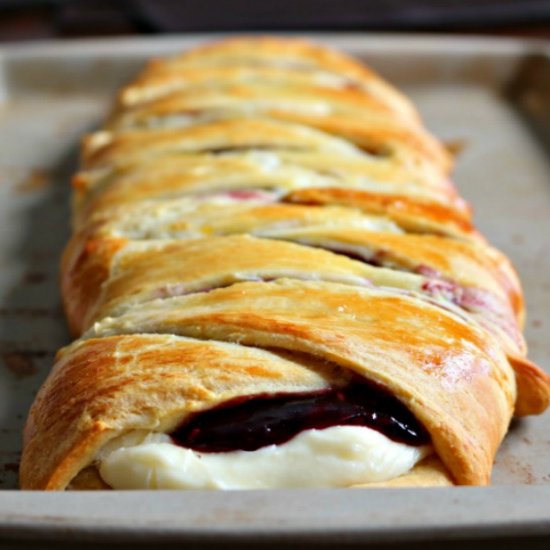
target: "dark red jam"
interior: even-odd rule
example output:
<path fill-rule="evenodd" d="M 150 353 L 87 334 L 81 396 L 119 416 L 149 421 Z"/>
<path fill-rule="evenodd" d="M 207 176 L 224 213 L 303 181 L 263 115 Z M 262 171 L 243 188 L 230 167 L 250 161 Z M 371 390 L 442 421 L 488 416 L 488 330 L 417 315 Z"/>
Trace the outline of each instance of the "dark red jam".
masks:
<path fill-rule="evenodd" d="M 398 400 L 379 386 L 363 382 L 355 382 L 346 387 L 307 393 L 289 394 L 259 395 L 234 399 L 212 409 L 195 414 L 170 435 L 175 444 L 202 452 L 227 452 L 237 450 L 252 451 L 269 445 L 285 443 L 304 430 L 325 428 L 344 425 L 365 426 L 376 430 L 397 442 L 417 446 L 429 443 L 430 437 L 424 428 Z"/>

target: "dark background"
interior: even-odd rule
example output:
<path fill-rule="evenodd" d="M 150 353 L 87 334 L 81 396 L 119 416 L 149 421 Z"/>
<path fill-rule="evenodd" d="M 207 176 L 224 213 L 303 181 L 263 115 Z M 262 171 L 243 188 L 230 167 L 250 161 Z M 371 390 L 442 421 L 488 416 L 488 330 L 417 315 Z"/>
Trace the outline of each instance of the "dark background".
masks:
<path fill-rule="evenodd" d="M 498 35 L 514 35 L 550 38 L 550 0 L 295 0 L 36 0 L 0 0 L 0 42 L 43 39 L 209 31 L 298 30 L 443 32 L 450 33 L 480 33 Z"/>

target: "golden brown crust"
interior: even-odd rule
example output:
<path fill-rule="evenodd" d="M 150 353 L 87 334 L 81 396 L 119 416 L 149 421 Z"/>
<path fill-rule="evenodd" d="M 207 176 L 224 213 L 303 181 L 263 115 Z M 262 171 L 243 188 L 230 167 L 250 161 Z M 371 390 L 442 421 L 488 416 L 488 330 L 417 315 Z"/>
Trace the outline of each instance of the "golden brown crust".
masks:
<path fill-rule="evenodd" d="M 97 452 L 107 441 L 128 430 L 139 429 L 170 431 L 192 412 L 208 408 L 236 396 L 272 392 L 296 392 L 320 389 L 337 380 L 345 380 L 340 372 L 336 375 L 334 367 L 299 356 L 288 359 L 279 354 L 237 345 L 202 341 L 167 335 L 130 335 L 77 342 L 61 353 L 54 369 L 41 389 L 30 412 L 24 435 L 25 450 L 21 465 L 21 486 L 27 489 L 63 490 L 79 472 L 91 464 Z"/>
<path fill-rule="evenodd" d="M 436 450 L 458 483 L 488 483 L 493 454 L 506 430 L 508 423 L 486 422 L 487 416 L 506 419 L 514 400 L 509 366 L 479 329 L 431 305 L 379 291 L 360 291 L 342 285 L 282 283 L 245 283 L 205 294 L 167 300 L 138 314 L 134 309 L 130 325 L 124 316 L 102 323 L 95 330 L 106 337 L 76 343 L 62 354 L 54 370 L 33 405 L 25 433 L 25 448 L 21 482 L 27 488 L 63 489 L 79 471 L 91 463 L 101 446 L 121 433 L 135 429 L 171 431 L 188 413 L 209 407 L 235 396 L 262 393 L 315 390 L 341 378 L 346 371 L 336 371 L 332 365 L 341 365 L 386 386 L 416 414 L 430 432 Z M 282 357 L 248 347 L 160 335 L 106 336 L 128 330 L 163 331 L 168 325 L 178 333 L 271 348 L 275 347 L 321 359 L 316 361 L 297 355 Z M 303 294 L 309 309 L 297 313 L 291 310 L 294 293 Z M 255 313 L 239 312 L 239 302 L 247 302 Z M 457 343 L 468 341 L 472 348 L 459 354 Z M 331 302 L 348 304 L 345 312 L 330 306 Z M 39 457 L 45 448 L 52 448 L 46 459 Z M 411 326 L 420 326 L 423 330 L 411 334 Z M 334 312 L 329 318 L 320 316 L 326 310 Z M 437 324 L 437 334 L 427 329 Z"/>
<path fill-rule="evenodd" d="M 129 313 L 97 323 L 89 336 L 106 336 L 137 331 L 144 333 L 175 333 L 196 338 L 229 341 L 262 348 L 280 348 L 308 354 L 340 365 L 385 386 L 411 410 L 429 431 L 437 453 L 459 483 L 484 484 L 488 482 L 494 453 L 506 431 L 516 397 L 513 371 L 496 343 L 478 326 L 416 297 L 393 292 L 328 283 L 316 283 L 280 280 L 272 283 L 242 283 L 205 293 L 160 300 L 132 308 Z"/>
<path fill-rule="evenodd" d="M 435 278 L 456 282 L 463 286 L 474 287 L 486 290 L 507 300 L 518 318 L 522 317 L 524 308 L 522 291 L 517 275 L 507 258 L 497 250 L 483 243 L 456 240 L 436 235 L 393 232 L 382 232 L 356 226 L 351 223 L 347 225 L 326 226 L 310 224 L 314 227 L 290 227 L 264 231 L 262 234 L 315 246 L 323 246 L 323 243 L 331 243 L 335 247 L 339 246 L 344 250 L 365 250 L 366 259 L 377 265 L 429 275 Z"/>
<path fill-rule="evenodd" d="M 388 217 L 404 229 L 411 232 L 440 234 L 463 239 L 483 240 L 472 224 L 470 215 L 452 206 L 442 205 L 433 201 L 415 200 L 403 195 L 393 194 L 384 195 L 342 188 L 316 188 L 294 191 L 285 199 L 300 204 L 353 206 L 369 214 L 384 215 Z"/>
<path fill-rule="evenodd" d="M 465 224 L 469 224 L 470 212 L 463 200 L 458 198 L 446 175 L 429 162 L 405 162 L 391 155 L 376 156 L 365 154 L 345 140 L 338 139 L 304 126 L 268 120 L 244 118 L 233 120 L 210 121 L 180 129 L 96 133 L 84 142 L 83 158 L 88 169 L 75 177 L 76 224 L 99 210 L 140 201 L 243 189 L 269 189 L 281 196 L 304 189 L 344 187 L 363 191 L 384 201 L 386 195 L 405 199 L 425 212 L 425 204 L 451 212 Z M 199 169 L 207 164 L 208 170 Z M 273 170 L 274 161 L 279 167 Z"/>
<path fill-rule="evenodd" d="M 111 261 L 114 255 L 125 243 L 125 239 L 100 239 L 88 238 L 88 234 L 85 232 L 71 241 L 65 250 L 61 264 L 61 286 L 64 306 L 70 330 L 76 336 L 81 333 L 89 310 L 96 302 L 100 294 L 101 286 L 109 277 Z"/>
<path fill-rule="evenodd" d="M 198 81 L 206 82 L 207 87 L 211 88 L 217 84 L 224 85 L 228 82 L 241 81 L 238 75 L 250 68 L 245 81 L 250 82 L 251 78 L 259 78 L 263 81 L 293 83 L 304 82 L 327 86 L 361 90 L 407 119 L 418 121 L 419 117 L 410 100 L 384 81 L 371 69 L 342 53 L 322 47 L 306 40 L 293 38 L 280 39 L 269 36 L 251 38 L 245 37 L 214 42 L 169 59 L 154 59 L 136 79 L 121 92 L 122 105 L 138 104 L 164 95 L 171 92 L 196 86 Z"/>
<path fill-rule="evenodd" d="M 33 404 L 25 430 L 20 486 L 30 489 L 106 489 L 96 467 L 98 454 L 108 441 L 133 430 L 170 432 L 188 415 L 235 397 L 264 393 L 307 391 L 348 383 L 353 373 L 384 386 L 416 416 L 429 432 L 435 452 L 403 477 L 366 487 L 439 486 L 488 483 L 494 457 L 513 415 L 539 414 L 550 405 L 550 377 L 528 360 L 520 329 L 524 318 L 522 291 L 510 261 L 488 245 L 472 224 L 471 210 L 450 181 L 451 158 L 443 146 L 425 130 L 412 104 L 371 70 L 343 54 L 301 40 L 258 37 L 225 40 L 197 48 L 168 60 L 155 60 L 122 91 L 105 129 L 85 138 L 82 149 L 82 169 L 74 178 L 74 233 L 62 260 L 62 294 L 71 331 L 82 338 L 60 352 L 53 370 Z"/>
<path fill-rule="evenodd" d="M 550 404 L 550 376 L 533 363 L 524 357 L 518 355 L 509 357 L 510 362 L 516 373 L 516 377 L 518 397 L 514 411 L 516 416 L 525 416 L 529 415 L 540 414 L 546 410 Z"/>
<path fill-rule="evenodd" d="M 84 138 L 82 152 L 83 166 L 88 169 L 115 166 L 124 166 L 170 153 L 192 153 L 236 149 L 292 149 L 316 152 L 341 154 L 345 156 L 355 156 L 360 153 L 353 145 L 310 128 L 301 125 L 260 118 L 247 118 L 214 121 L 194 126 L 153 130 L 139 130 L 119 132 L 103 131 L 97 132 Z"/>
<path fill-rule="evenodd" d="M 118 315 L 138 304 L 166 297 L 202 292 L 248 280 L 271 280 L 283 277 L 305 280 L 333 281 L 353 285 L 387 287 L 419 292 L 461 307 L 476 319 L 490 327 L 501 340 L 504 349 L 513 356 L 524 352 L 525 346 L 504 286 L 500 285 L 494 269 L 483 271 L 484 264 L 471 262 L 469 266 L 470 278 L 464 277 L 455 284 L 437 272 L 438 262 L 423 263 L 423 240 L 430 236 L 389 234 L 398 245 L 408 239 L 406 250 L 416 264 L 398 263 L 399 257 L 391 255 L 390 238 L 383 241 L 385 247 L 372 250 L 373 242 L 368 239 L 376 233 L 351 229 L 327 229 L 315 228 L 307 230 L 275 230 L 276 239 L 293 240 L 306 246 L 275 240 L 265 240 L 242 235 L 209 238 L 207 244 L 201 239 L 160 242 L 124 243 L 122 238 L 97 238 L 75 243 L 78 249 L 103 248 L 93 256 L 103 263 L 80 261 L 81 254 L 73 253 L 77 258 L 72 269 L 64 268 L 63 286 L 66 297 L 84 294 L 88 297 L 75 312 L 67 308 L 70 325 L 79 335 L 94 322 L 108 316 Z M 446 259 L 454 259 L 456 264 L 465 258 L 463 251 L 474 252 L 477 245 L 452 241 L 446 246 L 436 240 L 438 250 L 447 249 Z M 380 267 L 373 267 L 360 261 L 360 253 L 363 248 L 365 261 L 372 261 Z M 347 259 L 348 250 L 357 258 Z M 453 250 L 453 244 L 463 245 Z M 378 251 L 383 250 L 383 258 Z"/>

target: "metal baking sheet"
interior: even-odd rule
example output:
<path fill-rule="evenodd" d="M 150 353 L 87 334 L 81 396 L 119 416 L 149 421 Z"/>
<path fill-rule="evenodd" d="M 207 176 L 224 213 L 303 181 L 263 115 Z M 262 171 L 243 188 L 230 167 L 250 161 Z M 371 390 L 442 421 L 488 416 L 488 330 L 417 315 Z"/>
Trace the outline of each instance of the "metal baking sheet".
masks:
<path fill-rule="evenodd" d="M 230 542 L 323 541 L 390 542 L 446 538 L 539 535 L 550 536 L 550 414 L 514 423 L 497 457 L 491 488 L 360 490 L 309 490 L 217 493 L 197 492 L 40 494 L 16 491 L 21 430 L 29 405 L 51 365 L 56 349 L 68 342 L 57 285 L 59 256 L 68 236 L 69 178 L 76 166 L 80 136 L 100 123 L 115 92 L 150 56 L 168 54 L 212 38 L 203 36 L 48 43 L 5 47 L 0 52 L 0 537 L 126 540 L 177 540 L 200 544 Z M 532 131 L 550 105 L 550 94 L 536 89 L 550 57 L 549 43 L 500 39 L 320 34 L 312 38 L 361 57 L 414 98 L 431 131 L 460 149 L 455 177 L 464 196 L 473 203 L 479 228 L 515 261 L 525 287 L 528 311 L 526 333 L 532 359 L 550 370 L 550 157 L 543 133 Z M 533 71 L 525 70 L 536 62 L 540 68 Z"/>

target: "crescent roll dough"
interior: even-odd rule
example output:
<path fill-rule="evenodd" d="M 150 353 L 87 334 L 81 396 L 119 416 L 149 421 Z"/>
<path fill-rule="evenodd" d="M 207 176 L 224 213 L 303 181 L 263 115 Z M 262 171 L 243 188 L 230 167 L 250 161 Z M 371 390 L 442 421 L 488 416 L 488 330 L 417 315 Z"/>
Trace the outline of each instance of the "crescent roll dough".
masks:
<path fill-rule="evenodd" d="M 167 59 L 153 60 L 120 94 L 103 129 L 84 138 L 81 170 L 74 176 L 73 235 L 63 254 L 61 284 L 67 319 L 76 341 L 59 352 L 54 366 L 32 406 L 25 429 L 20 476 L 21 488 L 55 490 L 112 489 L 103 467 L 111 448 L 133 434 L 169 434 L 166 445 L 188 449 L 174 434 L 213 413 L 276 399 L 309 399 L 335 392 L 341 401 L 347 389 L 366 383 L 377 398 L 393 406 L 401 430 L 403 410 L 417 423 L 408 431 L 416 437 L 425 432 L 423 452 L 400 474 L 346 483 L 356 488 L 479 485 L 490 483 L 493 460 L 513 415 L 539 414 L 550 404 L 550 377 L 527 359 L 522 330 L 525 315 L 522 289 L 510 260 L 488 244 L 472 224 L 471 211 L 449 180 L 452 159 L 440 142 L 427 132 L 411 102 L 368 68 L 345 55 L 302 40 L 258 37 L 219 41 Z M 371 428 L 390 440 L 400 441 L 379 418 L 383 411 L 374 409 Z M 355 423 L 331 421 L 314 430 Z M 268 448 L 286 445 L 273 439 Z"/>

